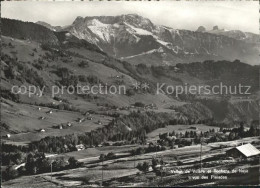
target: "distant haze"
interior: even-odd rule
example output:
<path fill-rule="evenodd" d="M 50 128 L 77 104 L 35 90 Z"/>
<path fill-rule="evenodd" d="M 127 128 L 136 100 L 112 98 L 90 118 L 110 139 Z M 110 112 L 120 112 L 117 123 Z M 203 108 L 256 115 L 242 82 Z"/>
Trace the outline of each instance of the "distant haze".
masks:
<path fill-rule="evenodd" d="M 34 22 L 43 21 L 55 26 L 61 26 L 70 25 L 75 19 L 78 16 L 86 17 L 87 16 L 113 16 L 125 14 L 131 14 L 136 13 L 151 20 L 155 24 L 168 26 L 177 29 L 181 29 L 196 30 L 200 25 L 204 26 L 207 30 L 211 30 L 213 26 L 218 25 L 220 29 L 224 28 L 230 30 L 241 30 L 259 34 L 259 1 L 176 1 L 172 1 L 130 2 L 120 2 L 112 1 L 108 2 L 104 1 L 80 2 L 75 1 L 73 2 L 42 2 L 10 1 L 6 1 L 1 3 L 1 11 L 2 17 Z"/>

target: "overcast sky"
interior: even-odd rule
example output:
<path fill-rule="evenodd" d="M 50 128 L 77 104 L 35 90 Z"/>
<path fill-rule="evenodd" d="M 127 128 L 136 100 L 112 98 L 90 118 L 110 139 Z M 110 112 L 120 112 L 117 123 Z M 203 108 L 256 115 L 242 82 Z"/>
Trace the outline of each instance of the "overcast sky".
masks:
<path fill-rule="evenodd" d="M 111 16 L 124 14 L 135 13 L 148 18 L 154 23 L 156 24 L 169 26 L 176 29 L 183 29 L 196 30 L 201 25 L 205 26 L 207 30 L 211 30 L 213 26 L 217 25 L 221 28 L 232 30 L 236 29 L 255 33 L 259 33 L 259 2 L 251 0 L 252 1 L 165 1 L 121 2 L 109 1 L 75 2 L 41 2 L 37 1 L 33 2 L 19 1 L 8 1 L 2 2 L 1 11 L 2 17 L 17 19 L 25 21 L 30 21 L 34 22 L 39 21 L 44 21 L 52 25 L 57 25 L 62 26 L 71 24 L 77 16 L 87 17 L 85 16 L 98 16 L 102 15 L 106 16 L 110 15 Z"/>

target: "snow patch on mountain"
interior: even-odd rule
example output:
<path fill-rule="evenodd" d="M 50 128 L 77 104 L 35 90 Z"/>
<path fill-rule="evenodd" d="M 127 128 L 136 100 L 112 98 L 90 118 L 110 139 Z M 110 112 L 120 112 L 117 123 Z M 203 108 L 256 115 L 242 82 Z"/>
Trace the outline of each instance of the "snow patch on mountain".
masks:
<path fill-rule="evenodd" d="M 148 50 L 150 51 L 145 52 L 135 55 L 124 57 L 120 58 L 123 59 L 127 59 L 135 57 L 149 54 L 156 53 L 156 52 L 159 53 L 163 53 L 164 51 L 162 47 L 161 47 L 157 49 Z"/>
<path fill-rule="evenodd" d="M 164 46 L 166 46 L 168 48 L 170 47 L 167 45 L 170 45 L 170 43 L 163 41 L 159 39 L 158 38 L 158 37 L 153 36 L 156 38 L 157 42 L 158 42 Z"/>
<path fill-rule="evenodd" d="M 109 43 L 111 40 L 111 36 L 114 36 L 114 34 L 112 30 L 112 28 L 110 24 L 105 24 L 96 19 L 94 19 L 88 22 L 88 28 L 96 35 L 102 40 Z"/>
<path fill-rule="evenodd" d="M 135 34 L 140 35 L 154 35 L 152 33 L 146 30 L 139 28 L 137 28 L 125 22 L 123 23 L 132 29 L 131 30 L 127 30 L 131 32 L 132 30 Z"/>
<path fill-rule="evenodd" d="M 78 31 L 74 26 L 71 31 L 71 33 L 75 36 L 80 39 L 83 39 L 89 42 L 97 45 L 97 43 L 99 40 L 95 37 L 93 37 L 89 35 L 84 32 Z"/>
<path fill-rule="evenodd" d="M 133 34 L 142 35 L 146 35 L 153 36 L 154 40 L 155 38 L 157 42 L 166 47 L 170 49 L 169 45 L 172 45 L 168 42 L 166 42 L 160 39 L 158 39 L 160 38 L 149 31 L 139 28 L 137 28 L 125 22 L 124 23 L 124 24 L 131 28 L 130 32 L 132 31 L 135 33 Z"/>

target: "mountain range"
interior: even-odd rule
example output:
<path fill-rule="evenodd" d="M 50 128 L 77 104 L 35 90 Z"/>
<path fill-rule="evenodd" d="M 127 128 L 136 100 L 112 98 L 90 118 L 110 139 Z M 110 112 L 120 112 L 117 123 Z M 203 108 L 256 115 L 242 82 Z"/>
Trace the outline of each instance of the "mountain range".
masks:
<path fill-rule="evenodd" d="M 86 40 L 90 43 L 97 45 L 100 49 L 112 56 L 125 60 L 134 64 L 145 63 L 149 65 L 174 65 L 178 63 L 187 63 L 196 61 L 213 60 L 232 60 L 239 59 L 249 64 L 259 64 L 258 60 L 260 49 L 260 37 L 256 34 L 234 30 L 229 31 L 224 29 L 219 29 L 217 25 L 211 30 L 206 31 L 203 26 L 199 27 L 197 31 L 184 30 L 180 29 L 175 29 L 165 26 L 153 24 L 150 20 L 136 14 L 126 14 L 128 15 L 110 16 L 77 17 L 71 25 L 63 27 L 55 27 L 43 22 L 36 22 L 55 31 L 66 31 L 80 39 Z"/>

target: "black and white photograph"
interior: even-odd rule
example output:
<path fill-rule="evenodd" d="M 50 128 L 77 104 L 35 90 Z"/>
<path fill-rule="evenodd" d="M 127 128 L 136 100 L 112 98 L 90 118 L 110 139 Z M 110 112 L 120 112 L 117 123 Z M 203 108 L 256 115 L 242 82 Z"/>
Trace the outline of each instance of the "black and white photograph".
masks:
<path fill-rule="evenodd" d="M 260 5 L 258 0 L 161 0 L 152 1 L 60 0 L 18 1 L 1 1 L 1 127 L 1 188 L 36 188 L 139 187 L 256 187 L 260 185 L 260 56 Z"/>

